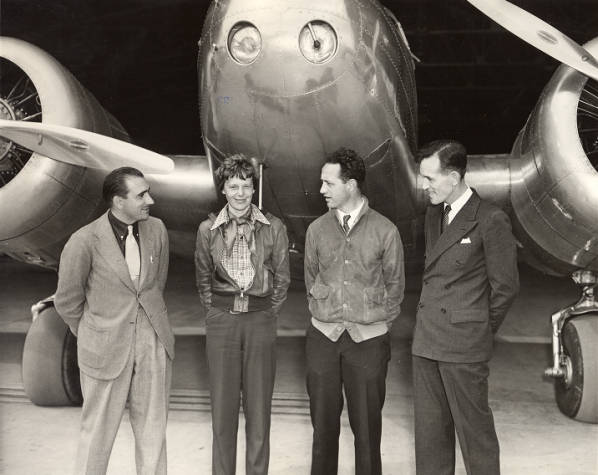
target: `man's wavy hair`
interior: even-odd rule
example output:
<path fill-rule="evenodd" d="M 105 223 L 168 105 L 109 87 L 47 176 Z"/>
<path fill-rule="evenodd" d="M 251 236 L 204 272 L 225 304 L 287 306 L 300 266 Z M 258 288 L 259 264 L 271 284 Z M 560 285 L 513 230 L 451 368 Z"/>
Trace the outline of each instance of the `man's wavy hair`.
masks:
<path fill-rule="evenodd" d="M 366 173 L 365 166 L 363 159 L 353 150 L 342 147 L 327 156 L 325 160 L 325 164 L 340 164 L 340 176 L 344 183 L 351 179 L 355 179 L 361 192 Z"/>
<path fill-rule="evenodd" d="M 463 179 L 466 172 L 467 164 L 467 152 L 465 146 L 458 142 L 453 140 L 436 140 L 421 147 L 418 151 L 416 157 L 419 164 L 424 159 L 437 154 L 442 172 L 447 175 L 450 171 L 457 171 Z"/>
<path fill-rule="evenodd" d="M 257 189 L 259 177 L 258 173 L 251 160 L 244 155 L 240 153 L 226 157 L 218 168 L 215 173 L 218 190 L 222 191 L 225 183 L 228 179 L 237 177 L 244 180 L 250 178 L 252 179 L 254 189 Z"/>
<path fill-rule="evenodd" d="M 131 167 L 121 167 L 111 171 L 104 179 L 102 190 L 102 195 L 105 202 L 108 206 L 112 206 L 112 201 L 115 196 L 119 196 L 125 199 L 129 191 L 126 180 L 127 177 L 139 177 L 144 178 L 143 173 L 138 169 Z"/>

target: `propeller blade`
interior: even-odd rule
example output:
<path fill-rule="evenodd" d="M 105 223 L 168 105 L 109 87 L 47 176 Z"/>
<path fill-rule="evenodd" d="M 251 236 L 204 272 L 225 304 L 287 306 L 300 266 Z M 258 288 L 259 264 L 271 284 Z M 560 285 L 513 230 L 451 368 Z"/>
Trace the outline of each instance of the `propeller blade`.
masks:
<path fill-rule="evenodd" d="M 43 123 L 6 120 L 0 120 L 0 135 L 46 157 L 62 162 L 90 168 L 109 170 L 125 166 L 136 167 L 144 173 L 161 174 L 170 173 L 174 168 L 174 162 L 167 157 L 123 141 L 106 136 L 75 128 Z"/>
<path fill-rule="evenodd" d="M 555 59 L 598 81 L 598 61 L 584 48 L 549 24 L 517 6 L 505 0 L 466 0 L 493 20 L 509 31 Z"/>

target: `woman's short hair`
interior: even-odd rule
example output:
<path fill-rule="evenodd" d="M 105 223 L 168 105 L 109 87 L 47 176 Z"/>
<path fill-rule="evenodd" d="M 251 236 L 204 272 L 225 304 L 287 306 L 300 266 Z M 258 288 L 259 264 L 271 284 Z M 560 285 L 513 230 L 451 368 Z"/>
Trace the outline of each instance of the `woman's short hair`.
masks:
<path fill-rule="evenodd" d="M 244 180 L 250 178 L 252 179 L 254 188 L 257 188 L 259 179 L 257 171 L 251 159 L 240 153 L 226 157 L 215 172 L 217 185 L 220 192 L 222 190 L 225 183 L 228 179 L 237 177 Z"/>

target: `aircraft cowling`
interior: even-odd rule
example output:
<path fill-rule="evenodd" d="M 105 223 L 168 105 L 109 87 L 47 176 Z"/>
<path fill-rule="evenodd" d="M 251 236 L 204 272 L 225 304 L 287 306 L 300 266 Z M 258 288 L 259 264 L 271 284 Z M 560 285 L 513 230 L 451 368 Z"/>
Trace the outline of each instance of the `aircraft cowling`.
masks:
<path fill-rule="evenodd" d="M 555 73 L 545 88 L 536 107 L 515 142 L 510 162 L 511 174 L 511 215 L 515 234 L 523 245 L 522 256 L 532 265 L 546 272 L 557 274 L 568 274 L 577 269 L 598 270 L 598 173 L 588 157 L 580 136 L 580 98 L 592 81 L 580 73 L 566 66 L 561 66 Z M 598 37 L 584 46 L 594 55 L 598 54 Z"/>
<path fill-rule="evenodd" d="M 56 268 L 60 251 L 72 232 L 87 223 L 105 209 L 101 199 L 101 185 L 106 172 L 62 163 L 32 152 L 25 164 L 12 179 L 0 186 L 0 251 L 16 259 L 50 268 Z M 38 101 L 42 122 L 78 128 L 129 141 L 128 135 L 122 127 L 72 75 L 52 57 L 39 48 L 21 40 L 3 37 L 0 41 L 0 56 L 7 66 L 17 66 L 24 77 L 29 79 L 39 97 Z M 4 118 L 15 118 L 8 97 L 0 97 L 3 106 Z M 4 153 L 0 155 L 0 162 L 8 160 L 6 152 L 16 145 L 1 139 Z"/>

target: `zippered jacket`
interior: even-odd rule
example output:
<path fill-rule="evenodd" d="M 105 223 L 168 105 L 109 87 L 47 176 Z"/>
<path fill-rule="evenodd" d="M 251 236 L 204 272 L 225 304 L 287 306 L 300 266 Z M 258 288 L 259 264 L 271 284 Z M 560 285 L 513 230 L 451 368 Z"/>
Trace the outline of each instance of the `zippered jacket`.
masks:
<path fill-rule="evenodd" d="M 288 242 L 286 228 L 281 220 L 270 213 L 264 213 L 270 225 L 256 220 L 254 234 L 255 252 L 251 252 L 251 262 L 255 270 L 255 275 L 251 287 L 244 292 L 250 299 L 250 310 L 257 309 L 272 308 L 272 313 L 277 314 L 286 297 L 290 281 Z M 198 228 L 195 253 L 196 279 L 200 300 L 207 312 L 220 297 L 233 297 L 241 293 L 241 289 L 222 266 L 221 259 L 225 249 L 224 230 L 222 225 L 212 229 L 217 216 L 212 214 Z"/>

